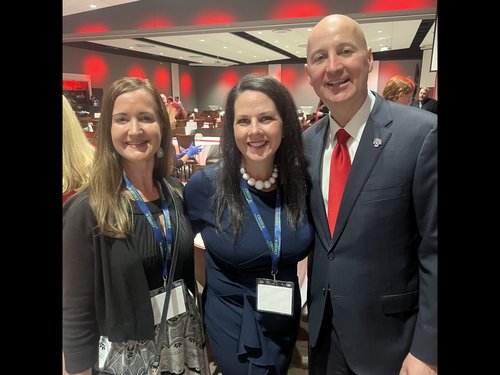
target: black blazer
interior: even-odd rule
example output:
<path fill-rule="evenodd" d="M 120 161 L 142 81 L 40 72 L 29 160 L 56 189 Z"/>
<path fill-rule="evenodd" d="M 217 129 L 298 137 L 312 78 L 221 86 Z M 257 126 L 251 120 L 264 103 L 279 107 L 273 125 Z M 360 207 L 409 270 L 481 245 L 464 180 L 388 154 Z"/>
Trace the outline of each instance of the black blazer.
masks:
<path fill-rule="evenodd" d="M 424 99 L 421 109 L 423 109 L 431 112 L 437 114 L 438 112 L 438 101 L 432 98 L 428 97 Z M 419 108 L 419 100 L 417 100 L 412 103 L 412 106 Z"/>
<path fill-rule="evenodd" d="M 101 335 L 106 336 L 112 341 L 140 340 L 154 339 L 153 311 L 151 306 L 148 281 L 143 265 L 147 260 L 142 259 L 139 248 L 146 243 L 149 236 L 149 242 L 154 243 L 154 236 L 151 229 L 140 238 L 136 232 L 144 229 L 136 224 L 132 234 L 125 239 L 113 239 L 99 233 L 97 222 L 89 204 L 87 193 L 83 191 L 70 198 L 63 206 L 63 349 L 68 371 L 72 373 L 82 371 L 93 366 L 98 357 L 98 342 Z M 172 198 L 164 185 L 163 192 L 167 200 L 172 221 L 174 240 L 179 242 L 179 254 L 176 265 L 174 281 L 183 278 L 190 291 L 195 292 L 193 235 L 190 224 L 184 214 L 182 198 L 174 194 L 179 215 L 175 215 Z M 183 187 L 176 179 L 168 178 L 169 183 L 182 191 Z"/>
<path fill-rule="evenodd" d="M 331 239 L 321 189 L 321 163 L 325 137 L 329 124 L 327 116 L 304 132 L 303 136 L 311 188 L 311 208 L 313 212 L 316 236 L 309 275 L 309 340 L 312 347 L 316 345 L 325 306 L 326 290 L 331 289 L 334 326 L 338 333 L 347 362 L 356 373 L 382 375 L 397 373 L 408 351 L 426 363 L 437 364 L 437 116 L 429 112 L 391 102 L 374 93 L 376 100 L 361 138 L 346 185 L 337 220 L 336 229 Z M 373 144 L 376 137 L 382 141 L 378 148 Z"/>

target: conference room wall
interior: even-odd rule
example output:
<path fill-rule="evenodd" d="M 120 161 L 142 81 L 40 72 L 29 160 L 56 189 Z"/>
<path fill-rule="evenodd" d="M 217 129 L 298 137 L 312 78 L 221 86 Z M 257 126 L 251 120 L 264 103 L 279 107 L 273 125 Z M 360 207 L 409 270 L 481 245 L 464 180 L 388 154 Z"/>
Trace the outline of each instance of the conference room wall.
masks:
<path fill-rule="evenodd" d="M 228 67 L 193 67 L 186 65 L 178 65 L 178 83 L 181 99 L 186 109 L 191 110 L 196 107 L 201 111 L 209 109 L 209 104 L 223 107 L 229 90 L 240 78 L 249 73 L 271 74 L 284 83 L 292 94 L 297 106 L 317 106 L 318 98 L 308 83 L 304 73 L 303 64 L 282 64 L 277 70 L 276 65 L 247 65 Z M 86 74 L 90 76 L 92 87 L 105 89 L 115 80 L 124 76 L 139 76 L 151 80 L 161 92 L 167 95 L 173 95 L 172 88 L 172 67 L 171 63 L 100 52 L 67 46 L 63 46 L 63 73 Z M 378 62 L 378 77 L 376 91 L 381 94 L 387 81 L 392 75 L 399 74 L 407 75 L 414 79 L 417 71 L 417 65 L 421 70 L 422 60 L 392 60 Z"/>
<path fill-rule="evenodd" d="M 63 61 L 62 67 L 63 73 L 86 74 L 90 76 L 93 88 L 106 88 L 114 81 L 119 78 L 126 76 L 137 76 L 150 79 L 163 94 L 168 95 L 172 95 L 171 71 L 171 64 L 167 62 L 160 63 L 159 61 L 94 51 L 85 49 L 66 46 L 63 45 L 62 53 Z"/>
<path fill-rule="evenodd" d="M 92 87 L 105 89 L 115 80 L 124 76 L 139 76 L 151 80 L 161 92 L 167 95 L 172 95 L 172 84 L 171 63 L 119 55 L 66 46 L 63 46 L 63 73 L 86 74 L 90 76 Z M 185 108 L 189 110 L 197 107 L 200 111 L 207 110 L 209 105 L 215 105 L 223 107 L 228 91 L 240 78 L 249 73 L 270 74 L 269 65 L 248 65 L 229 67 L 193 67 L 186 65 L 178 65 L 180 97 Z M 318 100 L 314 92 L 307 82 L 304 73 L 303 64 L 288 64 L 281 66 L 281 75 L 276 77 L 284 83 L 291 92 L 298 106 L 303 105 L 316 105 Z"/>

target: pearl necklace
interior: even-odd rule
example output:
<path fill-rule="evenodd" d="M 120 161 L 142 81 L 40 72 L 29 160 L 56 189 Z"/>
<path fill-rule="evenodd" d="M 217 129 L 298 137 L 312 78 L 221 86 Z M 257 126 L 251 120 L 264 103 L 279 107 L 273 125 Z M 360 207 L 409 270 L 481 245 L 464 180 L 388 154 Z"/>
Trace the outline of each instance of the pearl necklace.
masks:
<path fill-rule="evenodd" d="M 274 169 L 272 175 L 268 179 L 264 181 L 260 180 L 257 180 L 249 175 L 245 170 L 243 166 L 240 169 L 240 173 L 241 173 L 244 180 L 247 181 L 248 185 L 253 186 L 258 190 L 267 189 L 268 189 L 275 183 L 278 176 L 278 169 L 276 165 L 275 164 Z"/>

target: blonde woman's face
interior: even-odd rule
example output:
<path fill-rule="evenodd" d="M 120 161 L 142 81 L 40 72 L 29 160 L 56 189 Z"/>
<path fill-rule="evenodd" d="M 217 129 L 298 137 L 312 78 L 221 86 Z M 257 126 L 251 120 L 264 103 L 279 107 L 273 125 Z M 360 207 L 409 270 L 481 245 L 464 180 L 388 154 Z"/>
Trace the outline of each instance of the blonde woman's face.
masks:
<path fill-rule="evenodd" d="M 161 132 L 160 125 L 157 118 L 155 105 L 152 97 L 145 90 L 141 89 L 119 95 L 114 103 L 112 118 L 111 135 L 114 148 L 125 160 L 125 162 L 141 162 L 152 160 L 160 146 L 161 140 Z"/>

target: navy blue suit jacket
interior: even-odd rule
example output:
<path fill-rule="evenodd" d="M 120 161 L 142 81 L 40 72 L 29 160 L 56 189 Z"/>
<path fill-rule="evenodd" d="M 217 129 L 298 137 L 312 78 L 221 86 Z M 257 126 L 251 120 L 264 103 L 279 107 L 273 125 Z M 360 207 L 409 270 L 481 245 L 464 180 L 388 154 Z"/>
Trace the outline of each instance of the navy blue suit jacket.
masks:
<path fill-rule="evenodd" d="M 332 321 L 339 336 L 344 354 L 349 365 L 356 373 L 376 375 L 396 374 L 408 352 L 427 363 L 437 364 L 437 116 L 430 112 L 388 101 L 375 93 L 376 100 L 367 122 L 351 167 L 338 215 L 336 228 L 332 238 L 329 233 L 327 218 L 321 188 L 320 171 L 325 138 L 329 124 L 328 115 L 303 133 L 311 192 L 310 196 L 315 228 L 315 247 L 311 255 L 309 274 L 309 341 L 313 348 L 316 344 L 326 302 L 326 291 L 330 287 L 333 313 Z M 379 147 L 374 146 L 375 137 L 382 141 Z"/>

